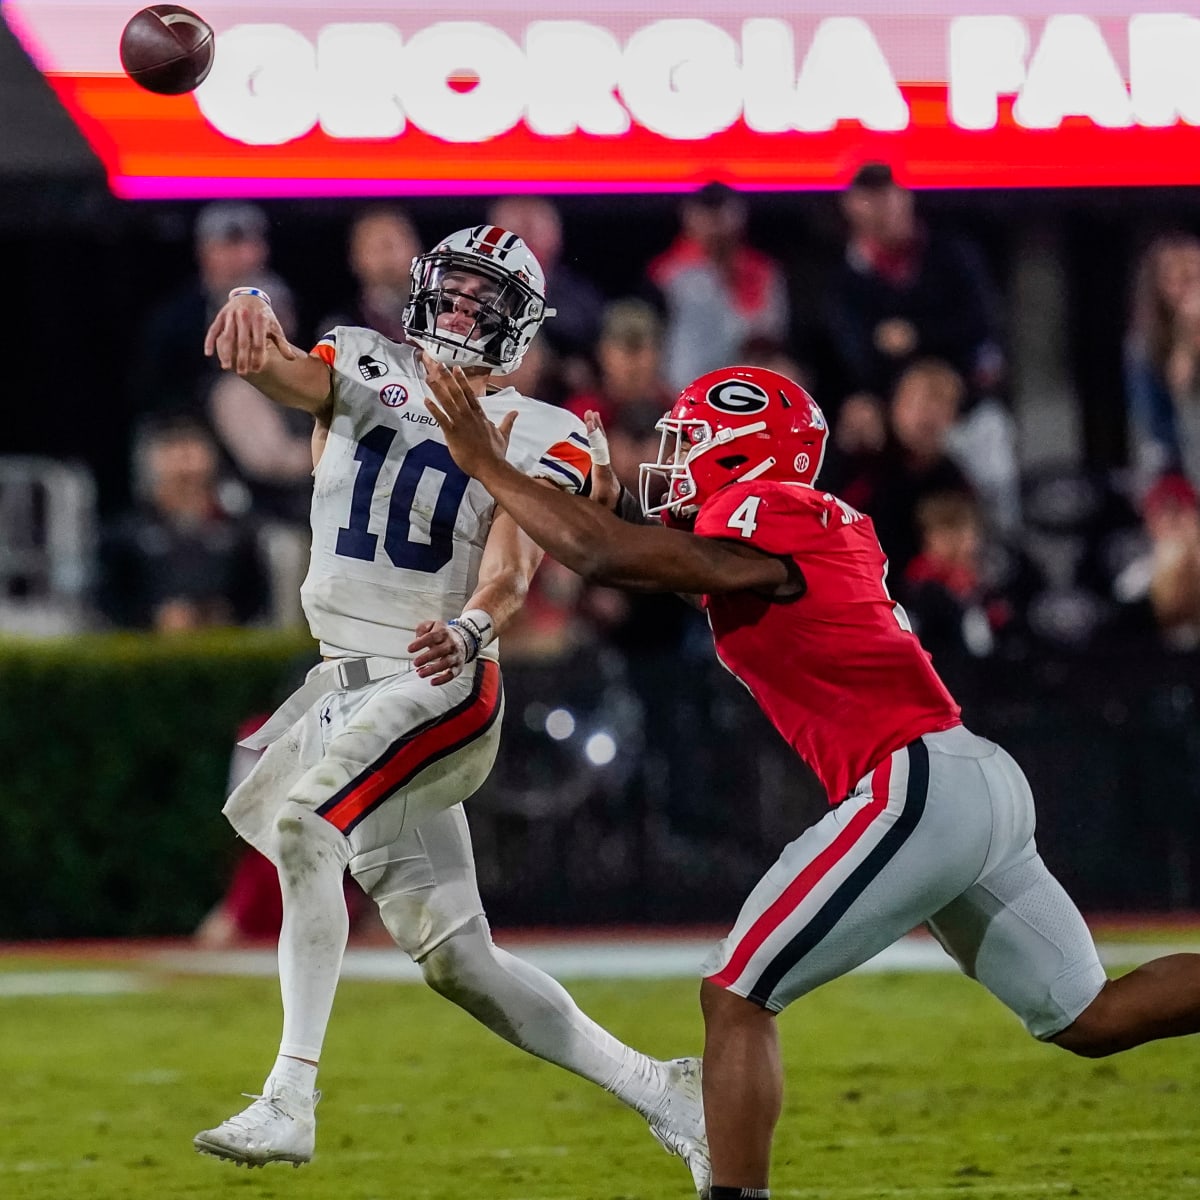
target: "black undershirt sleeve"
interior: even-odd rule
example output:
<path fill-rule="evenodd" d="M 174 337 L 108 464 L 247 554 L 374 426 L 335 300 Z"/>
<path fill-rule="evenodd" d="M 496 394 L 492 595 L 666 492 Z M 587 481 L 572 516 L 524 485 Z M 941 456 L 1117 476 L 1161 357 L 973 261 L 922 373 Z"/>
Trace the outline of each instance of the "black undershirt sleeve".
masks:
<path fill-rule="evenodd" d="M 634 524 L 645 525 L 655 523 L 652 519 L 645 516 L 638 500 L 623 484 L 614 511 L 621 520 Z"/>

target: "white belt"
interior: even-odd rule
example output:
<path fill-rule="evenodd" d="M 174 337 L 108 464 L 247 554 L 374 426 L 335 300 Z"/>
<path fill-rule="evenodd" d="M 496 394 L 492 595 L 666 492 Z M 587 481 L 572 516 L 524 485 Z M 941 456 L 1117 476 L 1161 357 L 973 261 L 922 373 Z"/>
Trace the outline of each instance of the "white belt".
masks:
<path fill-rule="evenodd" d="M 341 658 L 321 663 L 309 672 L 304 683 L 290 695 L 261 727 L 239 742 L 240 746 L 255 750 L 263 749 L 279 738 L 320 699 L 334 691 L 355 691 L 380 680 L 412 670 L 412 660 L 372 656 L 357 658 Z"/>

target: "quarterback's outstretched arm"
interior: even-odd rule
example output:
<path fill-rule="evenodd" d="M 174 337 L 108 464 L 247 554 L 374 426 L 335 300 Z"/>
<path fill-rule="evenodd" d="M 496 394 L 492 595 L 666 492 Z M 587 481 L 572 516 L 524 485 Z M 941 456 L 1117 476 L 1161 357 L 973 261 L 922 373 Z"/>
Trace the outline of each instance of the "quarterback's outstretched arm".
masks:
<path fill-rule="evenodd" d="M 223 369 L 234 371 L 274 401 L 287 406 L 302 409 L 327 422 L 332 412 L 332 379 L 330 367 L 320 359 L 291 345 L 269 304 L 257 296 L 242 295 L 230 299 L 216 315 L 206 334 L 204 349 L 206 356 L 216 356 Z"/>
<path fill-rule="evenodd" d="M 498 428 L 488 419 L 457 368 L 453 372 L 425 356 L 428 384 L 436 399 L 426 404 L 442 429 L 452 455 L 461 469 L 480 480 L 514 521 L 544 550 L 588 580 L 639 590 L 711 593 L 746 590 L 773 591 L 795 583 L 786 563 L 747 547 L 656 526 L 629 525 L 589 500 L 546 488 L 510 466 L 503 455 L 516 413 L 509 413 Z"/>

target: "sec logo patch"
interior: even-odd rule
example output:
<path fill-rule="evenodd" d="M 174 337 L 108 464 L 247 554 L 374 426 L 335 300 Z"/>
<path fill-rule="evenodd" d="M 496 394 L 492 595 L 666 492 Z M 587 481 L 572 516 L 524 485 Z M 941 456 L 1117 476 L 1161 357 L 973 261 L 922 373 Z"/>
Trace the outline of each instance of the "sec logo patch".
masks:
<path fill-rule="evenodd" d="M 397 408 L 403 406 L 409 398 L 407 390 L 403 385 L 394 383 L 385 386 L 380 390 L 379 397 L 382 403 L 387 406 Z"/>

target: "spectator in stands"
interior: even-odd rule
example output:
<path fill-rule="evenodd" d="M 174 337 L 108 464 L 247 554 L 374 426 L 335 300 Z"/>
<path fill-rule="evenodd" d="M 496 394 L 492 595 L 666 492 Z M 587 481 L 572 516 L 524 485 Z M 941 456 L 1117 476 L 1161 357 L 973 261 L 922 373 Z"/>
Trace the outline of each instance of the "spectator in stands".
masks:
<path fill-rule="evenodd" d="M 612 468 L 620 481 L 636 495 L 639 463 L 655 457 L 658 441 L 655 425 L 674 399 L 660 379 L 661 321 L 653 307 L 642 299 L 612 301 L 604 310 L 600 335 L 595 347 L 595 385 L 570 396 L 564 405 L 583 420 L 590 411 L 598 413 L 607 433 Z M 666 608 L 666 625 L 677 624 L 677 601 L 664 605 L 662 596 L 630 597 L 613 589 L 585 588 L 577 575 L 548 558 L 535 576 L 521 613 L 505 636 L 506 655 L 516 653 L 521 659 L 561 657 L 591 638 L 598 629 L 610 634 L 609 641 L 621 645 L 622 632 L 635 617 L 649 617 L 653 629 L 660 632 L 665 625 L 659 614 Z M 536 381 L 516 382 L 516 375 L 507 379 L 527 395 L 538 395 Z"/>
<path fill-rule="evenodd" d="M 269 588 L 252 526 L 233 520 L 221 509 L 217 497 L 217 449 L 204 427 L 186 417 L 168 416 L 146 422 L 135 445 L 135 491 L 141 506 L 117 521 L 102 537 L 98 607 L 114 626 L 172 632 L 247 623 L 264 613 Z"/>
<path fill-rule="evenodd" d="M 324 316 L 315 331 L 314 341 L 337 325 L 373 328 L 395 342 L 405 342 L 403 315 L 410 295 L 410 276 L 413 259 L 422 252 L 422 245 L 415 228 L 406 213 L 395 205 L 371 205 L 360 211 L 351 222 L 348 239 L 348 264 L 358 288 L 347 303 Z"/>
<path fill-rule="evenodd" d="M 574 395 L 566 406 L 584 419 L 595 412 L 606 433 L 612 468 L 620 482 L 636 495 L 639 487 L 639 463 L 656 460 L 660 437 L 655 424 L 670 408 L 675 398 L 662 379 L 662 321 L 653 306 L 643 299 L 629 298 L 612 302 L 605 310 L 602 331 L 596 350 L 599 383 L 595 391 Z M 582 593 L 578 608 L 587 621 L 602 632 L 607 642 L 630 656 L 631 681 L 649 709 L 654 672 L 662 669 L 662 661 L 676 654 L 697 615 L 671 595 L 625 592 L 593 585 Z"/>
<path fill-rule="evenodd" d="M 749 338 L 742 344 L 734 361 L 743 365 L 759 366 L 786 376 L 794 380 L 811 393 L 815 386 L 810 371 L 793 356 L 786 344 L 769 337 L 756 335 Z"/>
<path fill-rule="evenodd" d="M 303 625 L 299 590 L 307 571 L 311 536 L 309 517 L 313 480 L 313 421 L 309 414 L 274 404 L 239 376 L 225 373 L 212 383 L 208 401 L 208 419 L 221 448 L 228 473 L 221 486 L 222 505 L 234 517 L 250 516 L 254 523 L 270 579 L 270 623 L 281 628 Z"/>
<path fill-rule="evenodd" d="M 744 198 L 728 186 L 714 181 L 684 199 L 680 211 L 681 231 L 670 247 L 650 263 L 647 273 L 649 283 L 660 294 L 667 317 L 664 374 L 669 385 L 677 391 L 701 374 L 737 361 L 741 349 L 750 338 L 761 337 L 785 344 L 789 335 L 790 311 L 784 272 L 776 261 L 745 243 L 747 211 Z"/>
<path fill-rule="evenodd" d="M 842 495 L 848 487 L 863 487 L 860 481 L 872 476 L 888 443 L 888 424 L 886 411 L 882 402 L 871 393 L 859 392 L 846 398 L 838 411 L 827 452 L 824 470 L 828 485 Z M 862 491 L 855 493 L 862 499 Z"/>
<path fill-rule="evenodd" d="M 611 302 L 604 311 L 601 333 L 595 348 L 597 375 L 595 388 L 569 396 L 565 406 L 581 418 L 595 410 L 607 432 L 613 467 L 622 483 L 636 493 L 638 485 L 638 464 L 654 456 L 659 438 L 654 426 L 675 400 L 662 378 L 662 322 L 652 305 L 642 299 L 630 298 Z"/>
<path fill-rule="evenodd" d="M 1196 490 L 1186 478 L 1176 474 L 1162 477 L 1145 496 L 1142 510 L 1148 549 L 1119 575 L 1113 588 L 1117 599 L 1124 607 L 1128 624 L 1156 630 L 1161 644 L 1173 651 L 1192 651 L 1200 649 L 1200 508 Z"/>
<path fill-rule="evenodd" d="M 972 704 L 978 695 L 977 663 L 995 652 L 999 638 L 1015 623 L 1013 605 L 994 588 L 986 576 L 983 554 L 985 531 L 977 504 L 971 496 L 954 491 L 927 495 L 917 503 L 915 516 L 920 538 L 920 549 L 906 568 L 895 589 L 938 672 L 964 705 Z"/>
<path fill-rule="evenodd" d="M 992 286 L 975 249 L 960 238 L 952 238 L 930 229 L 916 216 L 913 194 L 897 182 L 889 165 L 872 161 L 860 167 L 842 197 L 842 209 L 849 227 L 845 258 L 833 284 L 830 309 L 831 333 L 847 377 L 847 392 L 866 391 L 879 396 L 888 395 L 905 366 L 918 357 L 943 357 L 959 371 L 970 388 L 989 391 L 998 386 L 1003 366 Z"/>
<path fill-rule="evenodd" d="M 215 202 L 200 210 L 195 227 L 196 276 L 150 312 L 133 352 L 130 385 L 138 412 L 186 412 L 204 421 L 208 390 L 218 373 L 213 361 L 203 357 L 203 337 L 217 310 L 226 302 L 230 288 L 246 285 L 260 286 L 271 295 L 276 312 L 295 312 L 291 294 L 281 279 L 269 270 L 268 220 L 264 211 L 256 205 L 240 202 Z"/>
<path fill-rule="evenodd" d="M 951 440 L 956 458 L 971 478 L 995 525 L 1011 530 L 1019 518 L 1018 472 L 1015 422 L 999 396 L 1005 369 L 994 289 L 975 247 L 960 237 L 946 235 L 918 220 L 912 193 L 897 182 L 889 165 L 872 161 L 859 168 L 841 199 L 848 230 L 845 259 L 833 282 L 828 310 L 829 331 L 844 375 L 842 389 L 845 396 L 882 398 L 890 394 L 909 363 L 934 356 L 948 361 L 964 379 L 960 419 Z"/>
<path fill-rule="evenodd" d="M 888 412 L 889 431 L 885 444 L 879 449 L 877 430 L 866 418 L 856 454 L 832 472 L 827 485 L 853 506 L 871 516 L 894 578 L 900 576 L 919 549 L 920 537 L 916 515 L 918 503 L 926 496 L 948 492 L 974 496 L 969 481 L 947 452 L 947 441 L 964 394 L 963 378 L 948 363 L 934 358 L 913 362 L 899 378 Z"/>
<path fill-rule="evenodd" d="M 209 392 L 208 413 L 211 425 L 238 478 L 246 490 L 246 495 L 227 508 L 251 512 L 258 518 L 307 528 L 313 467 L 311 440 L 314 425 L 308 414 L 293 415 L 295 410 L 286 410 L 265 401 L 267 408 L 249 395 L 256 390 L 236 376 L 216 380 Z"/>
<path fill-rule="evenodd" d="M 604 298 L 598 286 L 572 266 L 564 255 L 563 234 L 560 213 L 552 202 L 543 197 L 526 195 L 501 197 L 488 210 L 488 222 L 518 234 L 525 242 L 545 271 L 547 303 L 556 309 L 556 316 L 542 327 L 540 338 L 549 354 L 544 373 L 543 390 L 533 395 L 552 402 L 582 387 L 587 377 L 587 361 L 599 333 Z"/>
<path fill-rule="evenodd" d="M 1143 489 L 1164 473 L 1182 473 L 1200 487 L 1200 237 L 1178 231 L 1158 237 L 1147 247 L 1137 267 L 1130 326 L 1125 347 L 1125 379 L 1127 403 L 1134 441 L 1135 460 Z"/>

